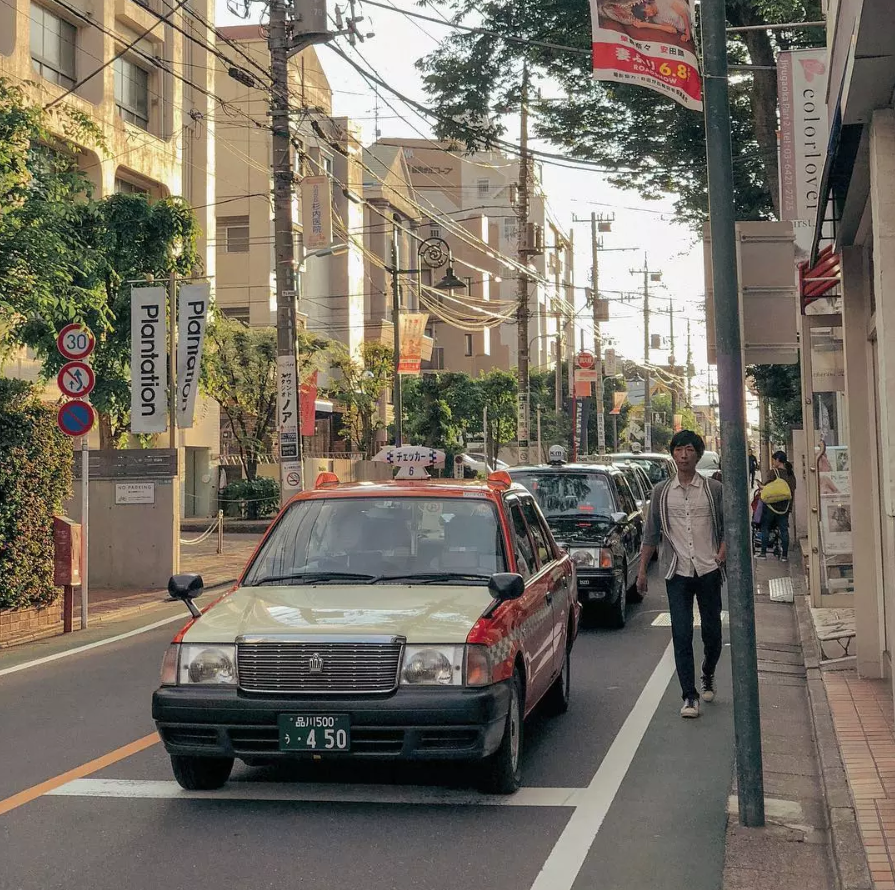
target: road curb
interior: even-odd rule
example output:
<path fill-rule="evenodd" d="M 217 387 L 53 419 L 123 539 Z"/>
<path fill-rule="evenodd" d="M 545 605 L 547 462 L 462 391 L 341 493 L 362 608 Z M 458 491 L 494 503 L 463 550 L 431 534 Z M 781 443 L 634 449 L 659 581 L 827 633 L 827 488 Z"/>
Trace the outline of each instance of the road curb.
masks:
<path fill-rule="evenodd" d="M 90 617 L 90 626 L 120 620 L 173 603 L 177 601 L 172 599 L 159 599 L 158 601 L 148 602 L 133 606 L 124 606 L 119 609 L 112 609 Z M 222 588 L 226 588 L 236 583 L 237 578 L 233 578 L 218 582 L 203 588 L 203 592 L 213 592 Z M 159 591 L 160 597 L 163 592 Z"/>
<path fill-rule="evenodd" d="M 792 578 L 799 636 L 807 675 L 807 688 L 811 714 L 812 730 L 829 822 L 832 857 L 837 885 L 842 890 L 873 890 L 873 884 L 858 826 L 820 667 L 820 653 L 813 626 L 804 578 L 800 572 L 795 572 Z"/>

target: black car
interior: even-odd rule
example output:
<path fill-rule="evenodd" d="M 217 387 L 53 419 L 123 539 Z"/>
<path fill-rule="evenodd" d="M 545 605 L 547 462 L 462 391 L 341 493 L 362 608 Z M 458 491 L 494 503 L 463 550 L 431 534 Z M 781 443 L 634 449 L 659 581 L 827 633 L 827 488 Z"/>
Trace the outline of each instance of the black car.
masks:
<path fill-rule="evenodd" d="M 637 601 L 636 582 L 643 531 L 643 517 L 623 472 L 612 465 L 553 464 L 544 466 L 516 467 L 509 470 L 512 479 L 528 488 L 535 496 L 557 543 L 571 554 L 577 573 L 578 597 L 587 614 L 600 613 L 612 627 L 625 626 L 628 600 Z"/>
<path fill-rule="evenodd" d="M 653 487 L 657 484 L 674 476 L 677 471 L 673 460 L 669 454 L 648 452 L 625 452 L 608 455 L 611 459 L 633 463 L 641 467 L 646 473 Z"/>

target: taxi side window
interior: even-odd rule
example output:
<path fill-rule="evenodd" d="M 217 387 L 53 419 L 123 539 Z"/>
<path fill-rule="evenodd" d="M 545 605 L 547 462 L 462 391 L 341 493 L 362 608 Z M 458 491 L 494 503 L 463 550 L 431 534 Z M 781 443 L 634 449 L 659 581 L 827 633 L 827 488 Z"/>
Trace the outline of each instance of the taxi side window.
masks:
<path fill-rule="evenodd" d="M 534 542 L 540 566 L 543 567 L 553 560 L 553 551 L 541 523 L 533 502 L 528 497 L 521 500 L 522 511 L 526 520 Z"/>
<path fill-rule="evenodd" d="M 530 577 L 535 567 L 534 555 L 525 520 L 518 501 L 514 501 L 508 503 L 513 533 L 513 545 L 515 552 L 518 572 L 526 580 Z"/>
<path fill-rule="evenodd" d="M 621 508 L 627 515 L 637 512 L 636 503 L 627 481 L 624 477 L 619 475 L 614 478 L 620 498 Z"/>

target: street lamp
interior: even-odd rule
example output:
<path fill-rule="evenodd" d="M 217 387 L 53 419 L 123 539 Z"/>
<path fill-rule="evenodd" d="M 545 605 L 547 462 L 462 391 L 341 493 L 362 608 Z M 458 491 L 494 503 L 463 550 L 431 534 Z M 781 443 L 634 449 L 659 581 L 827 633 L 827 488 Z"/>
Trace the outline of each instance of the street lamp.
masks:
<path fill-rule="evenodd" d="M 393 229 L 392 250 L 392 265 L 384 267 L 392 276 L 392 313 L 394 360 L 393 403 L 395 422 L 395 446 L 403 445 L 403 412 L 401 382 L 399 370 L 400 354 L 400 306 L 398 276 L 402 274 L 417 274 L 421 269 L 398 269 L 399 252 L 398 248 L 399 228 L 396 224 Z M 417 257 L 425 267 L 431 270 L 447 267 L 445 274 L 439 282 L 432 287 L 437 290 L 447 292 L 467 287 L 465 283 L 454 274 L 452 251 L 449 244 L 443 238 L 431 237 L 421 241 L 418 246 Z"/>

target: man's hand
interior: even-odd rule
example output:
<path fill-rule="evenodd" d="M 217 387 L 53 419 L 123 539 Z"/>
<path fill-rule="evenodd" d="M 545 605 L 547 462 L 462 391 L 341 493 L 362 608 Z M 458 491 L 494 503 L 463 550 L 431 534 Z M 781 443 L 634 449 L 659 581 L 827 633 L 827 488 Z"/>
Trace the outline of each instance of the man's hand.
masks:
<path fill-rule="evenodd" d="M 722 542 L 719 549 L 718 553 L 716 555 L 715 560 L 719 567 L 723 565 L 726 561 L 726 542 Z"/>
<path fill-rule="evenodd" d="M 636 583 L 637 590 L 640 595 L 643 596 L 647 593 L 648 587 L 647 572 L 642 569 L 638 572 Z"/>

